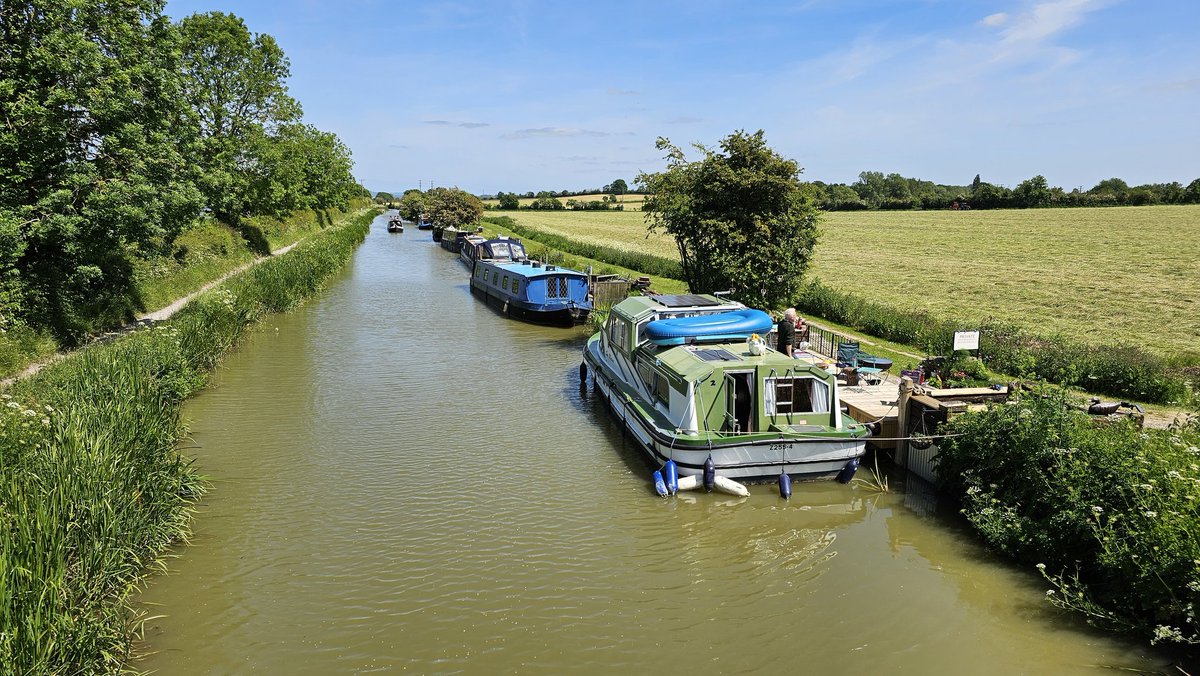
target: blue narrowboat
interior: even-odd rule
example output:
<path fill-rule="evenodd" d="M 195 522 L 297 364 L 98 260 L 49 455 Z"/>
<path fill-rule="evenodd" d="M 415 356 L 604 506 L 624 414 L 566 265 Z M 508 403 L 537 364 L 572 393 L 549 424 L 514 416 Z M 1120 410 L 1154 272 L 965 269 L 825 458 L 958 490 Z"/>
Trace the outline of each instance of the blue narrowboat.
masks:
<path fill-rule="evenodd" d="M 549 264 L 528 260 L 520 243 L 514 240 L 491 240 L 476 246 L 478 254 L 473 264 L 471 290 L 507 314 L 530 322 L 569 325 L 585 321 L 592 310 L 588 276 L 581 272 Z"/>

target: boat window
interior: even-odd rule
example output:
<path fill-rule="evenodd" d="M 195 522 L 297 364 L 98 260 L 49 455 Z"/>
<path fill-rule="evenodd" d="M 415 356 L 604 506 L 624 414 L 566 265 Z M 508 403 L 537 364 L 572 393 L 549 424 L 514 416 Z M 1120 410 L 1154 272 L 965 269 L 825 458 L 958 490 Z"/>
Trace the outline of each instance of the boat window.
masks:
<path fill-rule="evenodd" d="M 520 285 L 520 279 L 515 277 L 512 281 L 512 293 L 515 295 L 519 293 Z"/>
<path fill-rule="evenodd" d="M 624 322 L 610 316 L 608 330 L 610 343 L 616 348 L 623 350 L 626 349 L 627 343 L 626 326 Z"/>
<path fill-rule="evenodd" d="M 509 243 L 494 243 L 490 245 L 492 256 L 498 258 L 506 258 L 511 256 L 510 251 Z"/>
<path fill-rule="evenodd" d="M 522 245 L 514 242 L 509 245 L 511 250 L 511 255 L 514 260 L 517 260 L 525 258 L 525 251 Z"/>
<path fill-rule="evenodd" d="M 826 383 L 818 379 L 805 377 L 765 379 L 765 411 L 767 415 L 798 413 L 819 413 L 828 412 L 830 391 Z"/>
<path fill-rule="evenodd" d="M 495 286 L 499 284 L 499 273 L 500 272 L 497 271 L 493 272 L 492 282 L 493 286 Z"/>
<path fill-rule="evenodd" d="M 503 276 L 502 287 L 505 290 L 507 290 L 509 285 L 509 279 L 507 275 Z"/>
<path fill-rule="evenodd" d="M 663 403 L 669 405 L 670 400 L 669 393 L 669 384 L 667 378 L 660 373 L 654 372 L 654 393 L 657 399 Z"/>

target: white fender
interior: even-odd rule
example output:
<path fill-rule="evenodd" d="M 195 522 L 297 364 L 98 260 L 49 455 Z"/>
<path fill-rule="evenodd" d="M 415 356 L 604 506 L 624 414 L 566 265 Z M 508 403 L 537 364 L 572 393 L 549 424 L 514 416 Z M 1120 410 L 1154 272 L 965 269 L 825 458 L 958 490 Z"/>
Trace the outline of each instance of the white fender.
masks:
<path fill-rule="evenodd" d="M 685 475 L 678 477 L 677 487 L 678 491 L 696 490 L 703 487 L 702 478 L 697 475 Z"/>
<path fill-rule="evenodd" d="M 716 490 L 729 494 L 741 497 L 748 497 L 750 493 L 745 486 L 731 479 L 720 475 L 716 475 L 714 481 L 714 486 Z"/>

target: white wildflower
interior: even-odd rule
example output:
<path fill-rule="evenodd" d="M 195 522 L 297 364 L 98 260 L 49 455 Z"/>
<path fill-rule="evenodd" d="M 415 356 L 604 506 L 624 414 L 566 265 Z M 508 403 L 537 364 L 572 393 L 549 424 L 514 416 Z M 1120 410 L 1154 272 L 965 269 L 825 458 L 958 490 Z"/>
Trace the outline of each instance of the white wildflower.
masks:
<path fill-rule="evenodd" d="M 1092 510 L 1095 514 L 1099 514 L 1103 513 L 1104 509 L 1100 506 L 1093 505 L 1091 508 Z"/>
<path fill-rule="evenodd" d="M 1158 516 L 1157 512 L 1152 510 L 1148 510 L 1144 512 L 1145 517 L 1154 518 Z"/>

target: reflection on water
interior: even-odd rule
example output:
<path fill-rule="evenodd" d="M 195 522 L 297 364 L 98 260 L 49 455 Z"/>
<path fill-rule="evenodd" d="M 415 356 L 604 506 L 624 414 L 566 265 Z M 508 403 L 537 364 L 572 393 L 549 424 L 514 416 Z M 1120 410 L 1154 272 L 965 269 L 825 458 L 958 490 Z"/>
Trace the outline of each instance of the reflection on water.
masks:
<path fill-rule="evenodd" d="M 943 520 L 908 508 L 905 493 L 880 494 L 832 483 L 798 484 L 791 502 L 780 501 L 771 486 L 755 487 L 750 498 L 690 493 L 666 501 L 653 496 L 643 460 L 594 396 L 577 383 L 583 331 L 546 328 L 507 320 L 469 296 L 463 266 L 418 231 L 388 235 L 379 219 L 347 272 L 325 295 L 294 314 L 275 318 L 258 329 L 218 370 L 211 387 L 188 405 L 198 464 L 216 485 L 195 520 L 195 536 L 143 595 L 154 620 L 147 625 L 148 658 L 136 666 L 165 673 L 339 673 L 381 670 L 553 673 L 604 670 L 740 672 L 797 667 L 822 674 L 891 671 L 997 674 L 1087 672 L 1103 667 L 1162 668 L 1164 659 L 1083 629 L 1043 602 L 1043 586 L 1033 574 L 997 564 L 969 535 Z"/>

